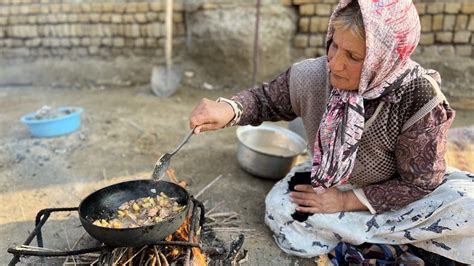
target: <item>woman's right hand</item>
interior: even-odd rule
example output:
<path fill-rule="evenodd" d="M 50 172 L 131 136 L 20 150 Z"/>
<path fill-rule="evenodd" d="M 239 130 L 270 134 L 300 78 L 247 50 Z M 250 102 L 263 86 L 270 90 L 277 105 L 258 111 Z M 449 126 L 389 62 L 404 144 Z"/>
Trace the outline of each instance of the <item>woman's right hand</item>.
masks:
<path fill-rule="evenodd" d="M 204 131 L 208 131 L 213 130 L 220 129 L 224 127 L 233 119 L 235 114 L 233 109 L 228 103 L 224 102 L 218 102 L 214 101 L 204 98 L 200 102 L 192 111 L 190 115 L 189 122 L 190 128 L 195 128 L 194 133 L 197 134 Z"/>

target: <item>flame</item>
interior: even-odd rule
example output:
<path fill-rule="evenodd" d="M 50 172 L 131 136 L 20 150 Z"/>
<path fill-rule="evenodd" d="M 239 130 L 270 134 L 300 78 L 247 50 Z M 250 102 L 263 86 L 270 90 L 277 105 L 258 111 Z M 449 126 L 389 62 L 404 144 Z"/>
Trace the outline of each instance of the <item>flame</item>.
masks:
<path fill-rule="evenodd" d="M 182 241 L 188 241 L 189 237 L 190 223 L 189 216 L 178 229 L 176 232 L 166 237 L 165 240 L 169 241 L 173 240 Z M 200 266 L 203 265 L 207 265 L 206 257 L 198 247 L 191 248 L 193 257 L 192 260 L 192 265 L 196 265 Z M 182 252 L 182 248 L 176 247 L 177 248 L 172 248 L 168 255 L 172 258 L 176 257 Z M 198 239 L 195 235 L 193 238 L 193 243 L 197 243 Z"/>
<path fill-rule="evenodd" d="M 171 168 L 168 168 L 166 171 L 167 176 L 169 177 L 172 182 L 177 184 L 178 183 L 179 183 L 178 179 L 177 179 L 175 174 L 175 170 Z"/>

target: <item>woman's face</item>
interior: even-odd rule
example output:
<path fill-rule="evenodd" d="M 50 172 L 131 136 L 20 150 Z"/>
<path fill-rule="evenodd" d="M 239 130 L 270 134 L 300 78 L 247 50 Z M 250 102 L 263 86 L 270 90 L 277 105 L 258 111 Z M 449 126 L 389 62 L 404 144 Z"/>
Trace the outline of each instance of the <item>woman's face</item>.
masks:
<path fill-rule="evenodd" d="M 333 40 L 329 48 L 328 57 L 328 63 L 330 70 L 330 81 L 332 86 L 340 89 L 349 90 L 357 90 L 359 85 L 362 68 L 365 57 L 365 41 L 360 39 L 349 30 L 342 31 L 336 29 L 333 36 Z"/>

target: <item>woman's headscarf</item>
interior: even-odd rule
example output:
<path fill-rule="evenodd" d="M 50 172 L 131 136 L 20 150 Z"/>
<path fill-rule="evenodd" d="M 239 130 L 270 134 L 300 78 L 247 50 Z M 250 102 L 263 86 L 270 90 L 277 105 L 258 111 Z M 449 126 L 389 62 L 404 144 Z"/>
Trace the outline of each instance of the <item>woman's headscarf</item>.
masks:
<path fill-rule="evenodd" d="M 420 35 L 420 26 L 419 17 L 415 7 L 411 0 L 359 0 L 365 31 L 366 54 L 362 69 L 358 91 L 350 91 L 334 88 L 331 91 L 325 113 L 321 121 L 315 140 L 311 183 L 316 192 L 322 192 L 327 188 L 347 182 L 353 169 L 358 147 L 364 128 L 364 99 L 375 99 L 390 92 L 395 90 L 426 73 L 425 69 L 409 58 L 418 43 Z M 331 17 L 327 36 L 328 44 L 332 41 L 334 30 L 331 25 L 338 12 L 349 4 L 352 0 L 341 0 Z M 440 81 L 439 75 L 435 72 L 430 72 L 435 80 Z"/>

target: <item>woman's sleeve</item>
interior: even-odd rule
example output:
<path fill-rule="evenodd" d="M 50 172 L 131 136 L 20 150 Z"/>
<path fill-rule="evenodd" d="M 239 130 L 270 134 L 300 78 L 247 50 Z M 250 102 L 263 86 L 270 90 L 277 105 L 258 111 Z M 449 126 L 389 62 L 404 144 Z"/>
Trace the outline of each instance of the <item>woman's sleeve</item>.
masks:
<path fill-rule="evenodd" d="M 269 83 L 264 83 L 260 86 L 255 87 L 241 92 L 231 98 L 231 100 L 239 103 L 242 108 L 242 113 L 237 122 L 238 125 L 258 125 L 265 121 L 277 121 L 284 120 L 289 121 L 295 119 L 297 116 L 293 110 L 291 105 L 289 88 L 290 72 L 291 68 L 282 73 Z"/>
<path fill-rule="evenodd" d="M 399 137 L 396 150 L 398 177 L 362 188 L 370 209 L 378 213 L 386 211 L 399 209 L 423 197 L 431 192 L 442 183 L 446 169 L 446 163 L 444 158 L 447 147 L 447 132 L 454 118 L 454 111 L 442 102 L 437 107 L 402 133 Z"/>

